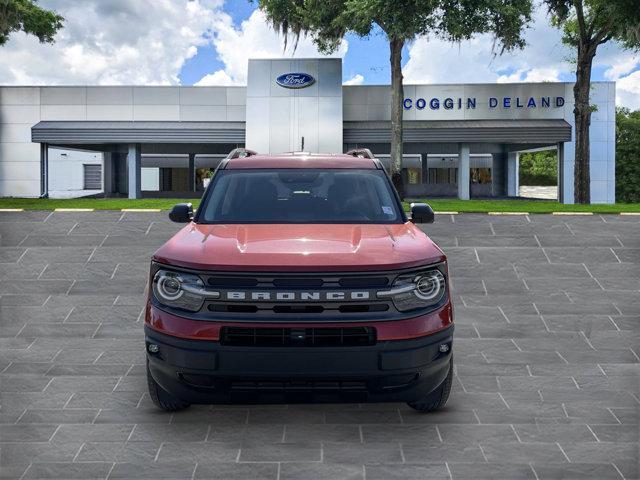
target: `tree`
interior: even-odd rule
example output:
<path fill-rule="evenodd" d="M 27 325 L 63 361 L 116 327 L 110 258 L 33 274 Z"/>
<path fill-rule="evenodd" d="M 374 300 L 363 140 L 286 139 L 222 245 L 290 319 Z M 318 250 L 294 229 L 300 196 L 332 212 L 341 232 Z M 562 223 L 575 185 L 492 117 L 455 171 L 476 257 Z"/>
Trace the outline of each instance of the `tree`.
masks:
<path fill-rule="evenodd" d="M 590 170 L 589 129 L 592 110 L 589 99 L 592 65 L 599 46 L 610 41 L 616 41 L 624 47 L 637 50 L 640 46 L 640 6 L 637 0 L 545 0 L 553 19 L 553 23 L 563 30 L 563 42 L 576 50 L 576 82 L 574 86 L 575 148 L 574 181 L 574 203 L 590 203 Z"/>
<path fill-rule="evenodd" d="M 520 185 L 535 186 L 557 186 L 557 152 L 554 150 L 545 150 L 537 152 L 528 152 L 520 154 L 519 175 L 519 181 Z"/>
<path fill-rule="evenodd" d="M 5 45 L 13 32 L 22 31 L 28 34 L 36 36 L 41 43 L 53 43 L 55 34 L 63 25 L 64 18 L 55 12 L 42 8 L 36 4 L 36 0 L 0 0 L 0 46 Z"/>
<path fill-rule="evenodd" d="M 616 202 L 635 202 L 640 203 L 640 110 L 631 112 L 628 108 L 618 108 L 616 114 Z"/>
<path fill-rule="evenodd" d="M 491 32 L 494 36 L 494 52 L 501 53 L 506 50 L 524 47 L 521 31 L 531 18 L 531 0 L 259 0 L 259 5 L 273 26 L 285 35 L 285 47 L 288 35 L 292 34 L 297 42 L 301 34 L 309 34 L 321 51 L 327 53 L 335 50 L 346 33 L 352 32 L 360 36 L 368 36 L 378 26 L 385 34 L 389 42 L 390 52 L 392 99 L 391 120 L 391 156 L 392 176 L 394 183 L 402 195 L 401 165 L 403 149 L 403 77 L 401 65 L 403 47 L 418 36 L 433 35 L 455 43 L 470 38 L 475 34 Z"/>

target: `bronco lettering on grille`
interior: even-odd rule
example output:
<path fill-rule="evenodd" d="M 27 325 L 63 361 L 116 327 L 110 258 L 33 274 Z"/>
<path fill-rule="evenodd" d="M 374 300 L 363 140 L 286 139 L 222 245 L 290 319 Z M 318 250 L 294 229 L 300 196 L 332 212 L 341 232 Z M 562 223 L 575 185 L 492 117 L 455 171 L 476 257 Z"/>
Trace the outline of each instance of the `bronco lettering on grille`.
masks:
<path fill-rule="evenodd" d="M 313 291 L 278 292 L 264 291 L 227 291 L 223 298 L 233 301 L 319 301 L 323 300 L 330 301 L 359 301 L 368 300 L 372 297 L 369 291 L 329 291 L 325 292 Z"/>

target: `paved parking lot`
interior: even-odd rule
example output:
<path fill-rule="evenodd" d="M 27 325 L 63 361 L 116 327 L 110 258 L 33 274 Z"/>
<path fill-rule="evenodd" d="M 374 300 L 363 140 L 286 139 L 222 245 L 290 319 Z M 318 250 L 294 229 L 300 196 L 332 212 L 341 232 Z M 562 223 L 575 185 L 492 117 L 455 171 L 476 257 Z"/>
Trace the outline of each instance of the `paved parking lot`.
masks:
<path fill-rule="evenodd" d="M 438 414 L 418 414 L 401 404 L 345 405 L 198 406 L 172 415 L 155 411 L 146 392 L 141 316 L 149 255 L 177 229 L 163 214 L 107 212 L 83 213 L 20 212 L 0 214 L 0 478 L 185 478 L 302 479 L 525 478 L 551 479 L 586 478 L 638 478 L 639 445 L 640 217 L 602 216 L 534 216 L 442 215 L 428 230 L 449 256 L 454 287 L 457 326 L 455 343 L 456 379 L 448 407 Z"/>

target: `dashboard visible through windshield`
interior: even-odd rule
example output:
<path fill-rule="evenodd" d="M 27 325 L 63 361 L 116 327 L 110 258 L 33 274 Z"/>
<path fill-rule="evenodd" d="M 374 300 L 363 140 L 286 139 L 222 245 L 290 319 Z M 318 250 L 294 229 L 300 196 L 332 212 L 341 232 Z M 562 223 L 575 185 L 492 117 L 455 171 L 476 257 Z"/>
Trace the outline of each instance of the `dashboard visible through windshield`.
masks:
<path fill-rule="evenodd" d="M 218 171 L 214 177 L 211 189 L 203 200 L 197 219 L 199 223 L 385 223 L 402 223 L 404 219 L 387 175 L 381 170 L 333 169 L 232 169 Z"/>

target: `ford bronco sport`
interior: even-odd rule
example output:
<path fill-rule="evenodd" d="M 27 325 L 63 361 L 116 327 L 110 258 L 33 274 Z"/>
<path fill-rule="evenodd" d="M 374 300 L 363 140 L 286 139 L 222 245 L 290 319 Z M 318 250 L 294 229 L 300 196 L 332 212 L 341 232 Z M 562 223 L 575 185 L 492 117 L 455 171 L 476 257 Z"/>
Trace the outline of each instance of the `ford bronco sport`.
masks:
<path fill-rule="evenodd" d="M 247 401 L 401 401 L 422 412 L 442 408 L 449 396 L 453 374 L 452 353 L 453 313 L 445 254 L 414 223 L 433 223 L 434 213 L 427 204 L 411 204 L 412 220 L 406 218 L 399 198 L 379 160 L 358 152 L 336 155 L 297 154 L 260 155 L 247 151 L 229 156 L 219 165 L 195 215 L 190 204 L 177 204 L 170 213 L 170 219 L 187 224 L 153 255 L 145 320 L 148 387 L 154 404 L 171 412 L 193 404 Z"/>

